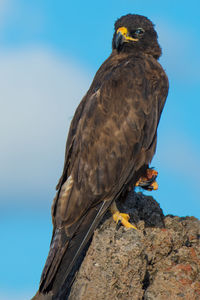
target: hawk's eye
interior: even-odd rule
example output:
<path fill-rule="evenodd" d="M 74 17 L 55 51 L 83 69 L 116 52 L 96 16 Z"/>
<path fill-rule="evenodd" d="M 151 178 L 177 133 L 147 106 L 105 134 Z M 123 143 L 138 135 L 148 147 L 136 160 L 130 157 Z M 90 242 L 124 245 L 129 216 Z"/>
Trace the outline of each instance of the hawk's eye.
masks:
<path fill-rule="evenodd" d="M 135 35 L 143 35 L 145 31 L 144 30 L 143 28 L 137 28 L 134 32 Z"/>

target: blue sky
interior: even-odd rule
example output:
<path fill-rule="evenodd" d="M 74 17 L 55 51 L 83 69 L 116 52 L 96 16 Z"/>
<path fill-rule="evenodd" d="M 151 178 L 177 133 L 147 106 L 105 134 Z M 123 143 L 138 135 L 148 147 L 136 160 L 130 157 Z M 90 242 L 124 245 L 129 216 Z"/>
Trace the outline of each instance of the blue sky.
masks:
<path fill-rule="evenodd" d="M 149 17 L 156 25 L 160 43 L 163 49 L 163 55 L 160 61 L 169 76 L 170 88 L 168 99 L 159 128 L 157 153 L 152 163 L 159 172 L 159 190 L 152 193 L 163 209 L 165 214 L 172 214 L 181 216 L 192 215 L 200 217 L 199 185 L 200 155 L 200 129 L 199 115 L 200 107 L 199 94 L 200 78 L 199 74 L 200 64 L 200 35 L 199 2 L 194 0 L 188 1 L 127 0 L 119 1 L 66 1 L 38 0 L 31 1 L 0 0 L 0 71 L 1 91 L 0 132 L 1 136 L 0 175 L 0 234 L 2 238 L 0 261 L 0 300 L 22 300 L 29 299 L 37 289 L 40 276 L 48 251 L 51 234 L 50 206 L 55 193 L 55 186 L 62 170 L 63 165 L 65 144 L 68 128 L 75 109 L 88 87 L 97 69 L 110 53 L 114 20 L 127 13 L 138 13 Z"/>

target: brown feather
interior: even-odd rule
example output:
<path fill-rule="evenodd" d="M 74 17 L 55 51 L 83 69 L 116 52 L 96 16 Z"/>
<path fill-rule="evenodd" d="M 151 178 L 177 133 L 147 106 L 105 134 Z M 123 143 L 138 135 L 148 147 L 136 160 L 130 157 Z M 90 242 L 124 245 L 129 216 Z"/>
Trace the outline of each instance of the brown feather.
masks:
<path fill-rule="evenodd" d="M 90 88 L 78 107 L 71 124 L 67 141 L 64 167 L 62 175 L 57 186 L 58 191 L 52 207 L 52 215 L 54 227 L 50 251 L 41 279 L 40 292 L 45 293 L 53 290 L 55 294 L 59 295 L 59 288 L 66 286 L 66 279 L 78 256 L 105 212 L 112 201 L 125 192 L 130 184 L 134 185 L 138 179 L 140 172 L 150 164 L 156 149 L 157 129 L 168 91 L 168 78 L 156 58 L 161 51 L 157 42 L 157 33 L 148 45 L 139 44 L 138 48 L 134 45 L 123 48 L 121 52 L 114 48 L 111 55 L 102 65 L 96 74 Z M 147 22 L 147 29 L 150 35 L 153 30 L 153 25 L 142 19 L 143 23 Z M 133 19 L 136 25 L 142 17 L 133 18 L 128 15 L 127 24 Z M 103 211 L 98 214 L 99 209 Z"/>

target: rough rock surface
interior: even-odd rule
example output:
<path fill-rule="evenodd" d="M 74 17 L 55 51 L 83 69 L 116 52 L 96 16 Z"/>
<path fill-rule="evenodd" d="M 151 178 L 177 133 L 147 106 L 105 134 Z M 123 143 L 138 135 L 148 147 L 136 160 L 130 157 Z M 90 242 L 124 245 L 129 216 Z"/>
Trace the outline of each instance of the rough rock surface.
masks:
<path fill-rule="evenodd" d="M 117 204 L 121 211 L 128 212 L 138 228 L 138 231 L 121 227 L 117 230 L 115 225 L 108 213 L 94 234 L 92 241 L 72 287 L 69 300 L 101 300 L 128 299 L 135 300 L 139 299 L 150 300 L 174 300 L 179 299 L 196 300 L 200 299 L 200 221 L 193 217 L 188 217 L 182 218 L 170 215 L 164 216 L 157 202 L 151 197 L 144 196 L 141 193 L 137 194 L 130 193 L 128 197 L 124 203 Z"/>

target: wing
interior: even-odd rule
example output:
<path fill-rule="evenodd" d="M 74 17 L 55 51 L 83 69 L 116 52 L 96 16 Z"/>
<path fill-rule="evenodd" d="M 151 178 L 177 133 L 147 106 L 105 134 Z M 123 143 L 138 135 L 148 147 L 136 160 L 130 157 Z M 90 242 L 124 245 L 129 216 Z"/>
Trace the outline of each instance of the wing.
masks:
<path fill-rule="evenodd" d="M 141 61 L 131 60 L 127 65 L 127 61 L 123 62 L 113 69 L 101 80 L 101 85 L 95 92 L 85 99 L 78 110 L 79 118 L 76 114 L 73 120 L 69 136 L 73 136 L 70 147 L 67 152 L 67 158 L 65 163 L 63 179 L 67 180 L 71 175 L 72 185 L 70 195 L 64 196 L 65 187 L 61 188 L 56 207 L 57 205 L 55 216 L 58 220 L 57 225 L 61 220 L 66 224 L 70 225 L 83 215 L 91 205 L 94 205 L 100 201 L 106 200 L 115 197 L 129 181 L 135 171 L 145 163 L 145 152 L 150 149 L 156 135 L 157 127 L 168 87 L 165 73 L 156 61 L 153 68 L 151 62 L 139 59 Z M 82 204 L 77 206 L 77 202 Z"/>
<path fill-rule="evenodd" d="M 87 96 L 87 94 L 82 100 L 78 106 L 76 110 L 72 121 L 70 127 L 66 144 L 66 147 L 64 165 L 63 172 L 56 187 L 56 190 L 58 190 L 66 179 L 67 177 L 67 172 L 70 160 L 71 153 L 73 146 L 73 144 L 76 133 L 77 126 L 82 114 L 85 103 Z"/>

